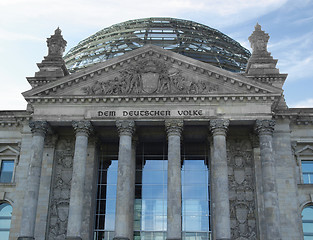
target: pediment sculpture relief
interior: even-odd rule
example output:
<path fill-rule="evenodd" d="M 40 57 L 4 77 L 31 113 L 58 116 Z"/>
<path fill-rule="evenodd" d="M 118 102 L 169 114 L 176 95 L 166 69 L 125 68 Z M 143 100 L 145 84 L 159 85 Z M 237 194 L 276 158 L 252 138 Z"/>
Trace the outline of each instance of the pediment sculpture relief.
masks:
<path fill-rule="evenodd" d="M 119 76 L 106 81 L 95 81 L 92 86 L 83 87 L 82 90 L 86 95 L 106 95 L 145 94 L 204 94 L 218 91 L 219 86 L 204 80 L 196 80 L 182 74 L 181 70 L 169 67 L 163 61 L 153 59 L 139 61 L 136 65 L 132 65 L 125 69 L 119 72 Z"/>

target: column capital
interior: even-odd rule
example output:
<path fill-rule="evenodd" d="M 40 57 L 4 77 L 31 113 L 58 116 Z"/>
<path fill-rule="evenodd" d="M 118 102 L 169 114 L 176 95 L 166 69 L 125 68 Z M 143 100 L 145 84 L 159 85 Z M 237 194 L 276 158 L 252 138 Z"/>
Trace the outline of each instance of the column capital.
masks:
<path fill-rule="evenodd" d="M 210 120 L 210 129 L 214 136 L 215 134 L 222 135 L 226 135 L 230 121 L 227 119 L 214 119 Z"/>
<path fill-rule="evenodd" d="M 119 135 L 128 135 L 132 136 L 135 130 L 135 124 L 134 120 L 117 120 L 116 122 L 116 126 L 119 133 Z"/>
<path fill-rule="evenodd" d="M 49 125 L 47 121 L 30 121 L 29 124 L 30 129 L 31 127 L 31 132 L 34 134 L 38 134 L 44 136 L 45 136 L 48 131 L 49 127 Z"/>
<path fill-rule="evenodd" d="M 255 124 L 255 128 L 256 132 L 260 135 L 264 135 L 264 134 L 268 135 L 272 135 L 274 130 L 275 124 L 275 120 L 261 120 L 257 119 Z"/>
<path fill-rule="evenodd" d="M 180 136 L 182 132 L 183 128 L 183 120 L 166 120 L 165 123 L 165 125 L 168 137 L 170 135 L 178 135 Z"/>
<path fill-rule="evenodd" d="M 78 133 L 82 133 L 88 136 L 93 130 L 93 129 L 92 125 L 90 121 L 72 121 L 72 125 L 77 136 Z"/>

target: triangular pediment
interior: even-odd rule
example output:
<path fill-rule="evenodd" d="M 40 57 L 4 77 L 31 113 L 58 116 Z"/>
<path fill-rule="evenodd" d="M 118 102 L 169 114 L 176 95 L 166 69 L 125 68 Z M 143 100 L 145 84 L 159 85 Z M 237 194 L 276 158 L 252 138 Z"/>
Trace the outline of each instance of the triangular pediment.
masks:
<path fill-rule="evenodd" d="M 17 156 L 19 155 L 19 151 L 10 146 L 2 146 L 4 147 L 0 147 L 0 156 Z"/>
<path fill-rule="evenodd" d="M 83 98 L 98 97 L 108 97 L 112 96 L 121 97 L 160 96 L 164 97 L 169 96 L 215 96 L 228 97 L 237 96 L 277 96 L 281 95 L 282 90 L 273 86 L 255 81 L 248 78 L 241 74 L 233 73 L 179 54 L 163 49 L 153 45 L 146 45 L 146 46 L 102 63 L 97 64 L 75 73 L 39 87 L 33 89 L 23 93 L 26 100 L 47 98 L 64 97 L 79 97 Z"/>
<path fill-rule="evenodd" d="M 310 146 L 308 145 L 304 147 L 295 152 L 296 155 L 301 156 L 312 156 L 313 154 L 313 148 Z"/>

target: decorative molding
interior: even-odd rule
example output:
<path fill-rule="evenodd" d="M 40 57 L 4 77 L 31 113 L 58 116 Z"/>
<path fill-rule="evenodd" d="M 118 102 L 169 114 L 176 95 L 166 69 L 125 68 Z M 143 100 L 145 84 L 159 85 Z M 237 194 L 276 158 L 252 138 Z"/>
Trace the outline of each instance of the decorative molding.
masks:
<path fill-rule="evenodd" d="M 213 135 L 218 134 L 226 135 L 230 121 L 227 119 L 214 119 L 210 120 L 210 129 Z"/>
<path fill-rule="evenodd" d="M 76 134 L 81 133 L 86 134 L 88 137 L 89 135 L 93 130 L 93 129 L 92 125 L 90 121 L 72 121 L 72 125 Z"/>
<path fill-rule="evenodd" d="M 165 121 L 165 125 L 167 133 L 168 136 L 172 135 L 176 135 L 181 136 L 181 135 L 183 128 L 183 120 L 179 120 L 173 119 L 175 120 L 167 120 Z"/>
<path fill-rule="evenodd" d="M 31 97 L 26 99 L 32 104 L 58 104 L 62 103 L 67 104 L 77 104 L 81 105 L 85 103 L 97 103 L 102 104 L 108 102 L 122 102 L 126 103 L 131 102 L 161 102 L 159 101 L 168 102 L 188 102 L 192 101 L 197 102 L 209 102 L 218 103 L 222 101 L 225 102 L 251 102 L 249 103 L 258 102 L 272 102 L 277 100 L 282 96 L 279 94 L 240 94 L 219 93 L 221 94 L 199 95 L 168 95 L 153 96 L 149 95 L 140 95 L 140 97 L 135 95 L 123 96 L 102 96 L 98 95 L 92 96 L 63 96 L 35 97 Z"/>
<path fill-rule="evenodd" d="M 260 120 L 258 119 L 256 120 L 255 129 L 258 134 L 265 134 L 272 135 L 275 127 L 275 120 Z"/>
<path fill-rule="evenodd" d="M 132 120 L 117 120 L 116 122 L 116 126 L 120 136 L 123 135 L 128 135 L 132 136 L 135 130 L 135 122 Z"/>

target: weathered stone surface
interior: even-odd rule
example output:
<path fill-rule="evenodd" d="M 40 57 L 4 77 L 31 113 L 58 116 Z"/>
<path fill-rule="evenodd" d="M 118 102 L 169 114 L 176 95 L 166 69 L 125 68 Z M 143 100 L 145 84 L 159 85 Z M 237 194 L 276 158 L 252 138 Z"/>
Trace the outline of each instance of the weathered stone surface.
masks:
<path fill-rule="evenodd" d="M 88 142 L 88 136 L 91 131 L 92 127 L 90 121 L 74 121 L 73 125 L 76 135 L 74 156 L 73 163 L 73 169 L 71 185 L 69 212 L 67 231 L 67 236 L 74 237 L 81 237 L 81 233 L 83 217 L 84 197 L 84 188 L 86 167 L 86 163 Z"/>
<path fill-rule="evenodd" d="M 115 235 L 117 239 L 133 239 L 133 232 L 132 228 L 133 224 L 134 205 L 135 181 L 135 162 L 132 135 L 135 129 L 135 125 L 134 121 L 117 121 L 116 124 L 120 136 L 119 143 L 118 166 L 118 171 L 116 203 L 115 230 Z"/>
<path fill-rule="evenodd" d="M 24 203 L 22 219 L 20 232 L 20 236 L 26 236 L 32 238 L 34 237 L 38 199 L 40 183 L 41 171 L 43 155 L 44 143 L 45 135 L 47 131 L 48 126 L 47 122 L 43 121 L 38 121 L 34 122 L 30 122 L 30 126 L 33 134 L 31 149 L 31 156 L 27 179 L 28 183 L 24 199 Z"/>
<path fill-rule="evenodd" d="M 262 169 L 262 181 L 263 185 L 264 205 L 264 213 L 266 224 L 266 233 L 267 239 L 281 240 L 280 226 L 280 222 L 279 203 L 277 194 L 277 190 L 275 169 L 275 165 L 272 141 L 272 136 L 274 129 L 275 121 L 271 120 L 256 120 L 256 129 L 259 134 L 260 149 L 260 153 Z"/>
<path fill-rule="evenodd" d="M 168 138 L 168 167 L 167 206 L 167 239 L 180 239 L 181 235 L 182 228 L 181 215 L 182 210 L 181 199 L 182 192 L 181 191 L 181 133 L 183 129 L 183 121 L 179 120 L 170 120 L 165 122 L 166 129 Z"/>
<path fill-rule="evenodd" d="M 213 154 L 211 162 L 212 185 L 212 206 L 214 229 L 214 235 L 216 239 L 230 239 L 230 218 L 229 199 L 228 176 L 227 156 L 226 147 L 226 134 L 229 124 L 229 120 L 220 119 L 210 120 L 210 128 L 213 135 Z"/>

